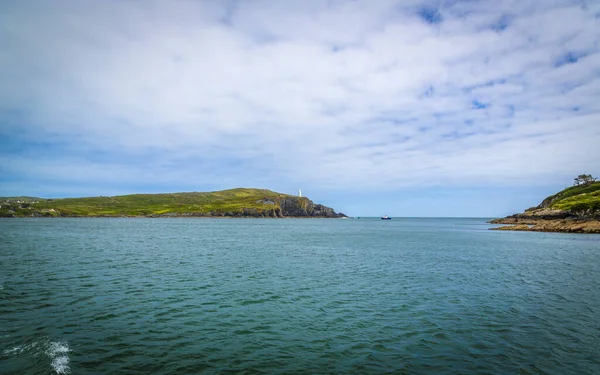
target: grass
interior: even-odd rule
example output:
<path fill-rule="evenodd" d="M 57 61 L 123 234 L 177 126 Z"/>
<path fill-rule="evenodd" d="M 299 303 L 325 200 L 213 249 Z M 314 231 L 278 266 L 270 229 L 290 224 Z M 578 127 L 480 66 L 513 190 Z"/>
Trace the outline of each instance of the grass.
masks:
<path fill-rule="evenodd" d="M 558 209 L 571 211 L 596 210 L 600 210 L 600 182 L 597 182 L 589 184 L 569 187 L 556 194 L 545 199 L 542 204 L 550 207 L 554 209 Z"/>
<path fill-rule="evenodd" d="M 578 195 L 571 195 L 552 204 L 552 208 L 564 210 L 576 211 L 593 210 L 593 211 L 600 210 L 600 186 L 595 190 L 590 192 L 582 193 Z"/>
<path fill-rule="evenodd" d="M 561 200 L 574 196 L 586 193 L 590 193 L 595 191 L 600 190 L 600 182 L 595 182 L 588 185 L 582 185 L 574 186 L 567 188 L 556 194 L 550 197 L 546 198 L 546 200 L 554 198 Z"/>
<path fill-rule="evenodd" d="M 265 198 L 276 202 L 278 198 L 290 196 L 268 190 L 260 189 L 238 188 L 228 190 L 212 192 L 195 192 L 160 194 L 138 194 L 108 197 L 65 198 L 48 200 L 38 199 L 38 203 L 31 203 L 31 208 L 16 206 L 0 208 L 0 216 L 31 216 L 32 212 L 38 212 L 46 216 L 143 216 L 157 214 L 179 213 L 177 214 L 192 213 L 201 215 L 216 214 L 238 214 L 250 209 L 258 213 L 269 212 L 279 206 L 262 202 Z M 11 208 L 14 213 L 7 212 Z M 8 198 L 15 201 L 18 198 Z"/>

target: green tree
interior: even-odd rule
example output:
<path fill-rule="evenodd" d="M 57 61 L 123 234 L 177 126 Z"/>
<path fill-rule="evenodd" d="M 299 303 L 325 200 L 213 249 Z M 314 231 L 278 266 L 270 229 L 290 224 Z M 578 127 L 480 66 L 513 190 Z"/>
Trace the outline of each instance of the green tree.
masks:
<path fill-rule="evenodd" d="M 598 179 L 589 174 L 580 174 L 579 176 L 574 179 L 574 186 L 583 185 L 587 185 L 592 183 L 596 181 Z"/>

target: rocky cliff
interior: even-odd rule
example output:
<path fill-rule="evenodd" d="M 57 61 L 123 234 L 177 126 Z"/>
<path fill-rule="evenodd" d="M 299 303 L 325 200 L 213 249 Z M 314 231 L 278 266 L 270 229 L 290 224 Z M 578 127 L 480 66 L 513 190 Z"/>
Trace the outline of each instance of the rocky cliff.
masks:
<path fill-rule="evenodd" d="M 347 216 L 341 213 L 337 213 L 331 208 L 320 204 L 316 204 L 307 198 L 286 196 L 279 199 L 277 201 L 283 216 L 300 217 L 319 217 L 330 218 L 345 217 Z"/>
<path fill-rule="evenodd" d="M 267 209 L 253 208 L 244 208 L 240 211 L 234 212 L 209 212 L 208 215 L 196 215 L 201 216 L 221 217 L 225 216 L 234 217 L 262 217 L 283 218 L 287 217 L 308 218 L 336 218 L 347 217 L 342 213 L 337 213 L 331 208 L 320 204 L 316 204 L 306 197 L 298 197 L 282 195 L 275 198 L 265 198 L 255 202 L 264 205 L 270 205 L 271 207 Z"/>

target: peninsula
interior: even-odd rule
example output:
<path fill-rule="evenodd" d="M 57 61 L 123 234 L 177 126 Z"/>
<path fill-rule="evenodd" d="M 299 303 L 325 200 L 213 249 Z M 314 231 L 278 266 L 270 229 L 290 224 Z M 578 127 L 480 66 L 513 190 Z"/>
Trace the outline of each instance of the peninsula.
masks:
<path fill-rule="evenodd" d="M 494 224 L 510 224 L 507 226 L 498 227 L 490 229 L 496 230 L 540 231 L 547 232 L 592 233 L 600 233 L 600 182 L 588 175 L 581 175 L 574 180 L 576 185 L 565 189 L 543 200 L 538 206 L 530 208 L 521 213 L 490 221 Z"/>
<path fill-rule="evenodd" d="M 209 192 L 190 192 L 159 194 L 137 194 L 107 197 L 102 196 L 98 197 L 47 199 L 31 197 L 22 197 L 0 198 L 0 217 L 259 217 L 283 218 L 290 217 L 338 218 L 347 216 L 341 213 L 337 213 L 331 208 L 312 202 L 309 198 L 283 194 L 263 189 L 237 188 L 228 190 Z"/>

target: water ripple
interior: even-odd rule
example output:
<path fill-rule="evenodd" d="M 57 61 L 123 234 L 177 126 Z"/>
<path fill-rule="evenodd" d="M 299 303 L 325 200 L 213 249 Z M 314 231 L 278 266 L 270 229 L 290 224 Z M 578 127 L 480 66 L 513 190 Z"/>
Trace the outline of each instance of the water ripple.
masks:
<path fill-rule="evenodd" d="M 147 220 L 125 219 L 0 220 L 0 359 L 3 374 L 119 373 L 123 374 L 240 373 L 369 373 L 600 374 L 600 294 L 600 237 L 541 233 L 504 233 L 487 231 L 480 221 L 465 219 L 462 227 L 454 224 L 459 219 L 398 221 L 382 226 L 378 220 Z"/>

